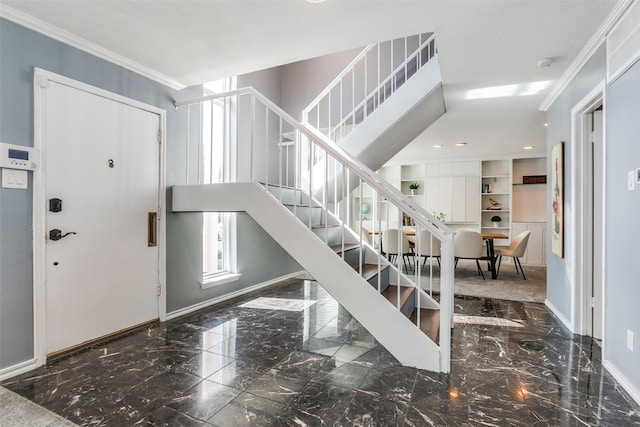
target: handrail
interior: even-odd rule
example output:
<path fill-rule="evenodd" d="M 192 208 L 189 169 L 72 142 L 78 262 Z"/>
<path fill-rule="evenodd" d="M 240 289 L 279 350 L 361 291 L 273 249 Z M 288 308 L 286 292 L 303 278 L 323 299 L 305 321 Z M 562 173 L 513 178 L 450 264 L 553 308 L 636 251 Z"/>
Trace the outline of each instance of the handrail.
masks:
<path fill-rule="evenodd" d="M 453 231 L 435 217 L 381 178 L 375 172 L 358 160 L 352 157 L 336 144 L 316 129 L 306 124 L 300 123 L 292 116 L 254 88 L 249 86 L 223 93 L 205 96 L 182 101 L 176 101 L 174 104 L 176 108 L 183 106 L 237 95 L 248 94 L 254 96 L 293 125 L 297 130 L 332 155 L 338 159 L 360 178 L 381 193 L 396 206 L 403 206 L 415 213 L 419 222 L 433 232 L 444 235 L 453 236 Z M 424 221 L 421 217 L 428 218 L 430 221 Z M 432 226 L 435 222 L 437 227 Z"/>
<path fill-rule="evenodd" d="M 378 108 L 382 103 L 436 54 L 435 37 L 432 33 L 428 38 L 425 34 L 421 34 L 369 45 L 362 50 L 303 111 L 303 123 L 308 123 L 319 129 L 326 129 L 326 135 L 335 140 L 334 136 L 337 131 L 351 122 L 353 128 L 357 127 L 357 119 L 362 113 L 362 120 Z M 394 68 L 395 59 L 394 44 L 401 39 L 404 50 L 403 60 Z M 369 55 L 376 48 L 377 66 L 372 74 L 367 60 Z M 389 44 L 389 60 L 390 64 L 381 62 L 381 46 Z M 333 91 L 338 91 L 339 103 L 339 112 L 331 111 Z M 409 51 L 408 46 L 410 38 L 418 38 L 418 45 L 414 50 Z M 343 82 L 350 83 L 351 94 L 345 94 Z M 408 67 L 413 61 L 415 66 L 414 73 L 409 75 Z M 310 114 L 313 110 L 317 116 L 314 123 L 311 123 Z M 324 100 L 328 103 L 327 111 L 320 106 Z M 363 93 L 356 95 L 356 85 Z M 404 69 L 404 74 L 399 84 L 399 76 Z M 343 131 L 339 137 L 344 139 L 345 135 Z M 359 65 L 363 70 L 355 71 Z M 346 104 L 348 111 L 342 111 Z M 422 37 L 427 37 L 420 43 Z M 426 50 L 426 57 L 422 54 Z M 349 102 L 353 103 L 349 109 Z M 372 107 L 370 112 L 368 106 Z"/>
<path fill-rule="evenodd" d="M 381 208 L 373 211 L 374 220 L 373 229 L 381 234 L 390 230 L 396 214 L 397 224 L 402 225 L 405 217 L 410 218 L 416 228 L 416 235 L 423 230 L 428 230 L 434 238 L 442 242 L 440 278 L 441 287 L 439 304 L 431 296 L 431 283 L 429 292 L 422 288 L 421 277 L 421 268 L 415 268 L 415 281 L 403 271 L 402 256 L 398 253 L 396 265 L 391 264 L 380 256 L 385 250 L 381 239 L 380 253 L 375 252 L 378 275 L 378 291 L 380 287 L 381 270 L 388 266 L 398 287 L 395 306 L 400 309 L 400 285 L 415 287 L 416 293 L 417 325 L 420 325 L 421 305 L 440 308 L 440 342 L 439 346 L 440 370 L 449 373 L 451 328 L 453 320 L 453 279 L 454 255 L 452 230 L 406 196 L 357 159 L 352 157 L 320 131 L 300 122 L 252 87 L 247 87 L 228 92 L 174 102 L 175 108 L 224 98 L 235 97 L 236 101 L 225 105 L 240 105 L 242 95 L 250 98 L 248 103 L 241 102 L 244 108 L 251 107 L 241 115 L 249 120 L 249 126 L 238 126 L 249 140 L 251 152 L 248 157 L 251 179 L 256 175 L 264 176 L 264 184 L 281 188 L 278 197 L 282 200 L 284 186 L 282 180 L 283 173 L 295 169 L 296 190 L 306 193 L 307 203 L 293 199 L 293 214 L 297 216 L 303 215 L 309 228 L 313 228 L 311 205 L 322 207 L 322 227 L 325 233 L 323 240 L 329 244 L 329 219 L 337 220 L 342 232 L 342 254 L 344 258 L 345 236 L 358 236 L 362 246 L 363 218 L 353 218 L 352 191 L 357 186 L 362 200 L 364 185 L 372 190 L 374 204 L 386 206 L 386 223 L 384 228 L 381 223 Z M 284 124 L 293 128 L 296 134 L 295 144 L 284 146 L 280 143 Z M 280 150 L 277 161 L 269 157 L 269 148 Z M 295 150 L 293 164 L 289 164 L 289 151 L 291 147 Z M 348 227 L 359 220 L 360 233 Z M 416 256 L 426 253 L 417 241 Z M 365 253 L 360 252 L 360 273 L 362 273 Z M 277 183 L 269 179 L 277 165 Z M 402 233 L 398 233 L 398 248 L 402 247 Z M 314 186 L 314 178 L 323 181 L 318 187 Z M 389 205 L 398 210 L 390 216 Z M 286 162 L 283 166 L 283 150 L 286 150 Z M 322 156 L 321 162 L 316 162 L 316 155 Z M 254 151 L 260 147 L 264 147 L 264 152 Z M 329 200 L 329 192 L 333 192 L 333 199 Z M 276 120 L 275 125 L 270 122 L 271 118 Z M 278 139 L 274 140 L 275 133 L 279 134 Z M 264 136 L 264 140 L 253 141 Z M 430 269 L 429 277 L 434 278 Z"/>

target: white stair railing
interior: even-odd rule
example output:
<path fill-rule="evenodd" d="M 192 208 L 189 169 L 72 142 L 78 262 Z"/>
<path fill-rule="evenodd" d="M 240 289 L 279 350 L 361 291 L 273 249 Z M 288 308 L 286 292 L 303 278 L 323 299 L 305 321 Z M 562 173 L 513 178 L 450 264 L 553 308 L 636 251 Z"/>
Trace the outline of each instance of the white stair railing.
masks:
<path fill-rule="evenodd" d="M 317 129 L 330 139 L 338 143 L 344 139 L 348 134 L 381 105 L 399 88 L 432 58 L 436 55 L 435 37 L 431 32 L 406 37 L 367 46 L 309 105 L 303 111 L 303 122 Z"/>
<path fill-rule="evenodd" d="M 453 289 L 454 265 L 453 232 L 443 224 L 363 164 L 346 153 L 325 135 L 310 127 L 302 124 L 253 88 L 245 88 L 228 92 L 175 103 L 176 107 L 215 102 L 234 109 L 225 116 L 238 118 L 233 135 L 226 129 L 222 130 L 227 137 L 235 138 L 238 147 L 249 147 L 249 151 L 238 155 L 237 175 L 247 178 L 230 180 L 226 182 L 258 181 L 268 186 L 297 189 L 303 192 L 313 205 L 323 208 L 323 227 L 327 228 L 323 238 L 328 242 L 330 220 L 339 223 L 344 256 L 345 235 L 357 236 L 361 244 L 368 249 L 359 256 L 369 258 L 359 264 L 361 274 L 364 264 L 375 265 L 380 292 L 382 271 L 389 268 L 392 282 L 398 285 L 394 305 L 401 309 L 400 286 L 415 287 L 417 315 L 414 325 L 421 325 L 421 309 L 440 309 L 439 344 L 440 370 L 448 373 L 450 369 L 451 330 L 453 318 Z M 413 268 L 406 269 L 402 255 L 397 257 L 394 265 L 375 251 L 374 246 L 385 252 L 381 237 L 391 230 L 407 230 L 402 226 L 410 222 L 417 237 L 425 229 L 433 236 L 427 246 L 433 246 L 438 239 L 442 247 L 438 277 L 431 263 L 427 269 L 419 266 L 422 254 L 432 252 L 418 242 L 412 255 Z M 365 231 L 360 206 L 354 206 L 353 199 L 361 200 L 365 193 L 372 203 L 370 229 Z M 298 206 L 294 198 L 293 214 L 308 213 L 308 226 L 313 229 L 312 210 L 305 206 Z M 366 232 L 378 237 L 378 243 L 368 245 L 363 237 Z M 281 137 L 285 132 L 296 136 L 293 143 L 281 143 Z M 434 286 L 438 281 L 440 286 L 439 297 L 434 296 Z M 398 233 L 398 247 L 402 247 L 403 233 Z M 278 191 L 281 203 L 285 191 Z"/>

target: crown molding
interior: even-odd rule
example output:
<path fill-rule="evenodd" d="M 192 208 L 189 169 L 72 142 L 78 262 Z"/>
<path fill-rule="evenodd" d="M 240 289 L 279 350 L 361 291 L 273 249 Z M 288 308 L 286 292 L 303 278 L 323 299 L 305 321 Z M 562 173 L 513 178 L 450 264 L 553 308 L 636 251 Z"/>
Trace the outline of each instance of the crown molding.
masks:
<path fill-rule="evenodd" d="M 0 5 L 0 17 L 4 18 L 17 24 L 78 49 L 134 72 L 176 90 L 184 89 L 186 85 L 155 70 L 131 60 L 112 51 L 105 48 L 27 14 L 5 5 Z"/>
<path fill-rule="evenodd" d="M 547 96 L 538 108 L 542 111 L 547 111 L 587 62 L 595 53 L 600 46 L 606 41 L 606 37 L 615 25 L 635 0 L 619 0 L 616 4 L 605 20 L 583 48 L 578 55 L 563 74 Z"/>

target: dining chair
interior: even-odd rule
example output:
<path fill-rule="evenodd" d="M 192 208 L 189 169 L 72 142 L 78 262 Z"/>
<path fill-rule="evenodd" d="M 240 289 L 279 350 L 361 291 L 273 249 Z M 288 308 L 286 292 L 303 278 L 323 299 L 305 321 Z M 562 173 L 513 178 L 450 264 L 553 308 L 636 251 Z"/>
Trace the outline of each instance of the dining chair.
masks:
<path fill-rule="evenodd" d="M 363 227 L 361 227 L 361 229 L 362 239 L 370 245 L 373 246 L 373 241 L 372 234 L 367 228 Z"/>
<path fill-rule="evenodd" d="M 459 259 L 472 259 L 476 261 L 478 272 L 485 281 L 485 277 L 478 261 L 489 259 L 485 256 L 483 256 L 483 239 L 480 232 L 473 230 L 463 230 L 457 232 L 454 237 L 454 244 L 455 266 L 457 266 Z"/>
<path fill-rule="evenodd" d="M 441 241 L 433 236 L 431 232 L 427 230 L 421 230 L 416 237 L 416 242 L 414 247 L 414 251 L 417 257 L 423 257 L 424 259 L 423 266 L 426 265 L 427 258 L 436 258 L 440 266 L 441 246 Z"/>
<path fill-rule="evenodd" d="M 529 238 L 531 232 L 527 230 L 522 232 L 515 237 L 507 248 L 495 250 L 498 258 L 497 274 L 499 274 L 501 261 L 502 257 L 504 256 L 513 258 L 515 267 L 518 275 L 521 271 L 524 281 L 526 278 L 519 258 L 524 256 Z"/>
<path fill-rule="evenodd" d="M 401 231 L 397 229 L 387 229 L 382 232 L 382 253 L 386 255 L 390 262 L 394 262 L 398 255 L 402 256 L 405 269 L 408 270 L 407 260 L 414 256 L 411 250 L 410 243 L 406 235 Z"/>

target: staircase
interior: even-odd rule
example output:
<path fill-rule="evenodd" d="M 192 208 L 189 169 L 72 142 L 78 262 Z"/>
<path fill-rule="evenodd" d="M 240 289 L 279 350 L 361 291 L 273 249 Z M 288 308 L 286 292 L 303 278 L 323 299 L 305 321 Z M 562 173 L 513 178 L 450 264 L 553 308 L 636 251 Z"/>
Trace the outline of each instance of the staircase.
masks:
<path fill-rule="evenodd" d="M 374 170 L 378 169 L 446 112 L 434 34 L 420 34 L 367 46 L 303 111 L 303 123 L 317 130 L 338 144 L 348 153 Z"/>
<path fill-rule="evenodd" d="M 238 163 L 238 172 L 249 179 L 228 183 L 174 186 L 172 195 L 174 212 L 246 212 L 383 345 L 404 365 L 435 371 L 450 372 L 450 336 L 453 314 L 453 234 L 449 229 L 323 135 L 304 126 L 251 87 L 227 93 L 176 103 L 176 107 L 229 98 L 234 100 L 223 104 L 236 106 L 239 120 L 237 127 L 251 137 L 246 142 L 252 152 Z M 426 230 L 442 243 L 439 302 L 430 292 L 424 290 L 424 279 L 435 280 L 432 267 L 426 272 L 419 268 L 404 272 L 400 256 L 395 264 L 390 262 L 363 238 L 362 222 L 354 217 L 350 188 L 354 184 L 361 189 L 367 187 L 377 204 L 393 208 L 399 219 L 407 218 L 414 223 L 416 233 Z M 380 235 L 389 229 L 389 223 L 374 217 L 374 234 Z M 292 145 L 283 146 L 279 140 L 281 134 L 292 130 L 296 137 Z M 302 171 L 313 166 L 316 172 L 304 179 Z M 421 249 L 417 244 L 415 256 L 420 257 Z M 341 185 L 337 185 L 335 176 L 340 176 Z"/>

